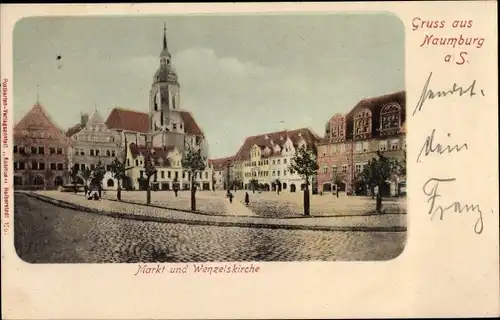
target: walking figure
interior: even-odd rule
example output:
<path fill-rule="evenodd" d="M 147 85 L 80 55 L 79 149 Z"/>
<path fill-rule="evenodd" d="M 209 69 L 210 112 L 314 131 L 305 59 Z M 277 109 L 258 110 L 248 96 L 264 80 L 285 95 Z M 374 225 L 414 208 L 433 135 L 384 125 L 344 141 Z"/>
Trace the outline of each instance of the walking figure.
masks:
<path fill-rule="evenodd" d="M 245 194 L 245 201 L 247 207 L 249 204 L 249 195 L 247 191 Z"/>
<path fill-rule="evenodd" d="M 229 200 L 231 204 L 233 200 L 233 195 L 230 191 L 228 197 L 229 195 Z"/>

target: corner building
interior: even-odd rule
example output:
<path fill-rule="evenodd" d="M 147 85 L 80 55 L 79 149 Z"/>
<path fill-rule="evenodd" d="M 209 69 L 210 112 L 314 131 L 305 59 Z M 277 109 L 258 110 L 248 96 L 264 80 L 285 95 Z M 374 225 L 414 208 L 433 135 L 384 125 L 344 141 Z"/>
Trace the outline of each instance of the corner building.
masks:
<path fill-rule="evenodd" d="M 377 151 L 382 151 L 385 156 L 401 160 L 404 156 L 406 145 L 406 94 L 403 90 L 392 94 L 361 100 L 355 107 L 346 114 L 337 113 L 330 118 L 326 125 L 324 138 L 318 143 L 318 191 L 325 193 L 334 192 L 338 189 L 349 194 L 366 194 L 369 190 L 356 179 L 370 159 L 376 157 Z M 388 183 L 391 197 L 398 195 L 400 187 L 406 183 L 406 177 L 393 176 Z"/>

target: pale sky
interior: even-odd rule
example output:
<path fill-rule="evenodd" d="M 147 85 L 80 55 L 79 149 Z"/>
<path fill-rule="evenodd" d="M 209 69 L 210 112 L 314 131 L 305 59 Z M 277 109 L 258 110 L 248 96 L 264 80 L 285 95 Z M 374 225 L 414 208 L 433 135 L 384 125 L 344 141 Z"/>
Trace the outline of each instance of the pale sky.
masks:
<path fill-rule="evenodd" d="M 336 112 L 347 112 L 361 99 L 404 90 L 404 32 L 402 22 L 395 16 L 388 14 L 344 14 L 201 16 L 27 18 L 18 22 L 14 31 L 14 116 L 17 123 L 36 101 L 37 96 L 58 126 L 65 129 L 77 123 L 81 112 L 93 112 L 95 104 L 105 119 L 114 105 L 146 112 L 149 108 L 149 92 L 154 74 L 159 64 L 164 21 L 167 25 L 168 45 L 181 87 L 181 109 L 190 110 L 207 137 L 212 158 L 234 155 L 247 136 L 286 129 L 309 127 L 322 137 L 327 120 Z"/>

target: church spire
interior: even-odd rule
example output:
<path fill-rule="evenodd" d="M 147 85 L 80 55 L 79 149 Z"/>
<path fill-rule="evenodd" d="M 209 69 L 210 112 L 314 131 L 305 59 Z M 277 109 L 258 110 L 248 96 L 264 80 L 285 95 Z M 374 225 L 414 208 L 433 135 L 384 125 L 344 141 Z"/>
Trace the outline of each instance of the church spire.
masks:
<path fill-rule="evenodd" d="M 163 42 L 163 51 L 168 51 L 167 44 L 166 29 L 166 23 L 164 23 L 164 27 Z"/>

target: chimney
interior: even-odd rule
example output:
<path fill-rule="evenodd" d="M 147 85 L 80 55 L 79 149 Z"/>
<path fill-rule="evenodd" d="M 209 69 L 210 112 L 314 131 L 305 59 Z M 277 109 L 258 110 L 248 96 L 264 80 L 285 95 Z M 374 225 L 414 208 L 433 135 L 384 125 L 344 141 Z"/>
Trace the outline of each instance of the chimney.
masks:
<path fill-rule="evenodd" d="M 85 126 L 87 124 L 89 117 L 90 116 L 86 113 L 81 113 L 81 119 L 80 124 L 81 126 Z"/>

